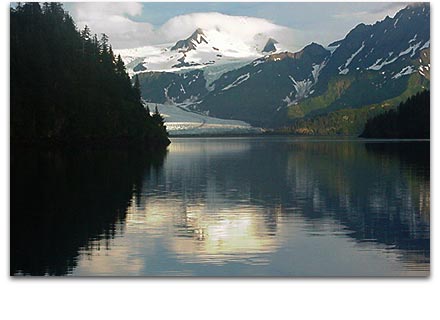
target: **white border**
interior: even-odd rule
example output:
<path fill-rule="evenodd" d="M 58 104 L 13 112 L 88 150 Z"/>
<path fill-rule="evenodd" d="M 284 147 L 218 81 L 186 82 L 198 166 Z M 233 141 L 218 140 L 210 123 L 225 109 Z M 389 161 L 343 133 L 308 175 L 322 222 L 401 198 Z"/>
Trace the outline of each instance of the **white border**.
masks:
<path fill-rule="evenodd" d="M 440 173 L 435 166 L 440 159 L 438 142 L 440 131 L 436 128 L 440 121 L 437 100 L 438 89 L 436 80 L 438 73 L 435 63 L 431 73 L 432 101 L 432 176 L 431 233 L 432 243 L 431 254 L 432 276 L 428 279 L 309 279 L 305 278 L 283 279 L 118 279 L 72 279 L 18 280 L 9 278 L 9 3 L 2 0 L 1 13 L 1 38 L 3 46 L 0 59 L 3 72 L 1 90 L 3 101 L 0 118 L 1 124 L 0 144 L 2 153 L 1 162 L 1 193 L 2 215 L 1 254 L 0 313 L 3 319 L 136 319 L 140 318 L 159 319 L 205 318 L 210 319 L 292 319 L 296 317 L 300 319 L 433 319 L 438 312 L 439 275 L 435 251 L 438 243 L 436 234 L 439 230 L 436 215 L 437 204 L 440 198 L 440 188 L 434 188 L 439 182 Z M 432 39 L 431 57 L 438 51 L 439 24 L 436 12 L 437 4 L 431 3 Z"/>

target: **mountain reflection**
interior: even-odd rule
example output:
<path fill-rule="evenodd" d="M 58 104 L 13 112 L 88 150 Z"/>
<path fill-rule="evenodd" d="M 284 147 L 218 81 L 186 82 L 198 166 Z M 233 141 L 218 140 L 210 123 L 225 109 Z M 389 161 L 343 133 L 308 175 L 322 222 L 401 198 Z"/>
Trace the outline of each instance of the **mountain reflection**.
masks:
<path fill-rule="evenodd" d="M 381 248 L 398 254 L 400 259 L 411 267 L 426 269 L 429 265 L 429 143 L 365 143 L 361 141 L 327 141 L 259 139 L 244 139 L 176 139 L 172 145 L 163 170 L 155 179 L 145 179 L 140 199 L 128 209 L 127 229 L 142 231 L 144 236 L 159 238 L 167 253 L 184 264 L 221 265 L 237 262 L 253 265 L 272 264 L 270 255 L 286 245 L 293 237 L 292 230 L 296 228 L 307 231 L 308 236 L 319 236 L 325 234 L 348 236 L 359 243 L 360 250 L 365 250 L 365 244 L 372 248 Z M 161 272 L 171 266 L 162 266 Z M 161 259 L 153 254 L 154 259 Z"/>
<path fill-rule="evenodd" d="M 131 199 L 141 188 L 143 177 L 162 165 L 165 154 L 157 154 L 153 157 L 138 150 L 93 150 L 89 149 L 49 151 L 33 149 L 21 149 L 11 152 L 11 274 L 48 275 L 63 275 L 69 273 L 75 268 L 80 251 L 109 249 L 110 240 L 123 232 L 127 207 L 131 204 Z"/>
<path fill-rule="evenodd" d="M 335 141 L 291 138 L 259 137 L 255 138 L 175 138 L 162 165 L 163 157 L 155 162 L 144 155 L 123 153 L 57 155 L 45 153 L 12 159 L 11 272 L 34 274 L 117 275 L 267 275 L 424 275 L 429 271 L 430 255 L 430 207 L 429 142 L 374 142 L 358 140 Z"/>
<path fill-rule="evenodd" d="M 411 258 L 424 263 L 429 263 L 430 242 L 429 225 L 429 200 L 430 196 L 429 163 L 429 142 L 368 142 L 364 143 L 342 142 L 337 143 L 317 142 L 318 143 L 297 144 L 291 145 L 294 152 L 290 154 L 289 169 L 291 181 L 301 181 L 294 188 L 295 195 L 305 193 L 301 198 L 306 199 L 302 205 L 302 211 L 306 219 L 318 219 L 328 216 L 336 219 L 351 231 L 350 236 L 361 242 L 368 241 L 380 243 L 402 249 L 404 254 L 411 254 Z"/>

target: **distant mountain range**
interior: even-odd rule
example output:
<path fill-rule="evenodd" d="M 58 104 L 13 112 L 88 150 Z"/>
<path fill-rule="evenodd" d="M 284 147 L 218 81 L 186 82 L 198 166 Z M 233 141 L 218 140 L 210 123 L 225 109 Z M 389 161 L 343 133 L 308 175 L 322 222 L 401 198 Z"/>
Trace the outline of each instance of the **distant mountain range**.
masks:
<path fill-rule="evenodd" d="M 306 125 L 306 120 L 325 117 L 336 112 L 342 116 L 340 120 L 355 123 L 358 110 L 364 118 L 371 112 L 379 112 L 396 104 L 417 92 L 430 87 L 430 7 L 428 2 L 409 5 L 400 11 L 392 18 L 388 17 L 372 25 L 359 24 L 347 34 L 345 38 L 332 43 L 326 47 L 312 42 L 297 53 L 282 50 L 284 46 L 269 36 L 254 39 L 253 44 L 234 43 L 233 39 L 223 37 L 220 32 L 198 29 L 187 38 L 168 46 L 139 48 L 121 51 L 130 73 L 139 75 L 143 98 L 148 102 L 180 104 L 186 108 L 221 118 L 242 120 L 258 126 L 271 127 L 288 127 L 292 125 L 300 133 L 314 133 L 298 126 L 298 118 Z M 350 110 L 349 115 L 342 115 L 343 110 Z M 360 129 L 355 126 L 346 132 Z"/>

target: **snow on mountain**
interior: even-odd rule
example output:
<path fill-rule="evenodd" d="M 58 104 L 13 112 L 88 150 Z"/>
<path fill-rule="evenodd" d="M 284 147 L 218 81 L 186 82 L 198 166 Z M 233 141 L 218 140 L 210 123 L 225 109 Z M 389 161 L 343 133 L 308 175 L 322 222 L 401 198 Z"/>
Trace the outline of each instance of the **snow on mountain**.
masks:
<path fill-rule="evenodd" d="M 132 49 L 120 52 L 127 63 L 129 72 L 139 74 L 144 99 L 150 102 L 165 103 L 179 103 L 188 102 L 189 109 L 225 119 L 240 119 L 257 126 L 278 125 L 286 120 L 288 111 L 290 117 L 301 117 L 348 108 L 356 108 L 394 98 L 402 94 L 411 86 L 411 90 L 425 87 L 430 80 L 430 29 L 429 25 L 430 13 L 429 4 L 408 5 L 392 18 L 388 17 L 371 25 L 359 24 L 347 34 L 345 38 L 334 42 L 325 48 L 313 42 L 297 52 L 286 50 L 282 42 L 278 43 L 270 32 L 247 33 L 250 37 L 237 36 L 234 32 L 239 33 L 240 28 L 226 30 L 220 26 L 196 29 L 180 40 L 168 44 Z"/>
<path fill-rule="evenodd" d="M 239 85 L 245 81 L 249 79 L 250 75 L 251 74 L 247 73 L 243 75 L 241 75 L 234 81 L 232 83 L 221 89 L 223 91 L 228 90 Z"/>
<path fill-rule="evenodd" d="M 184 53 L 197 48 L 197 46 L 203 43 L 208 43 L 208 42 L 204 33 L 202 29 L 201 28 L 197 28 L 192 35 L 188 38 L 183 40 L 179 40 L 171 49 L 173 51 L 184 52 Z"/>
<path fill-rule="evenodd" d="M 333 73 L 337 70 L 339 74 L 343 75 L 364 70 L 381 71 L 389 72 L 393 75 L 397 73 L 405 67 L 409 67 L 417 57 L 421 50 L 429 48 L 430 32 L 430 13 L 429 4 L 423 3 L 412 4 L 401 10 L 392 18 L 387 16 L 386 18 L 371 25 L 360 24 L 350 31 L 344 39 L 335 42 L 329 45 L 332 50 L 332 56 L 326 72 Z"/>
<path fill-rule="evenodd" d="M 307 97 L 312 93 L 330 54 L 330 52 L 316 43 L 312 43 L 296 53 L 286 52 L 273 53 L 257 59 L 248 64 L 237 69 L 226 72 L 220 78 L 213 82 L 214 89 L 208 92 L 195 107 L 199 110 L 210 111 L 212 115 L 227 119 L 241 119 L 257 125 L 270 121 L 282 114 L 288 104 L 296 102 Z"/>
<path fill-rule="evenodd" d="M 220 28 L 215 28 L 206 30 L 198 28 L 190 35 L 186 38 L 176 42 L 130 49 L 115 50 L 115 54 L 120 54 L 126 65 L 128 71 L 131 75 L 142 72 L 154 71 L 165 72 L 176 72 L 197 69 L 207 68 L 211 66 L 225 66 L 231 64 L 245 64 L 268 53 L 272 53 L 286 48 L 268 35 L 261 33 L 257 33 L 249 39 L 245 39 L 230 32 L 225 32 Z M 275 48 L 275 42 L 280 49 Z"/>

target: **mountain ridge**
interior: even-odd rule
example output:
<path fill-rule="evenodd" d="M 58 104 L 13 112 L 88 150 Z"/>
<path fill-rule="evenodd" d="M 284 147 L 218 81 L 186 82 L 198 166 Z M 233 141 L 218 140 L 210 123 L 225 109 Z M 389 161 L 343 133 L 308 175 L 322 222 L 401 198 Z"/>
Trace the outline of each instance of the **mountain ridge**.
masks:
<path fill-rule="evenodd" d="M 361 23 L 348 32 L 344 38 L 330 43 L 326 48 L 313 42 L 296 52 L 285 51 L 277 49 L 230 69 L 217 64 L 215 77 L 210 76 L 215 65 L 196 66 L 192 69 L 161 73 L 144 71 L 140 73 L 141 83 L 155 87 L 143 91 L 145 100 L 153 102 L 158 102 L 185 103 L 185 107 L 221 118 L 242 120 L 258 126 L 275 127 L 285 126 L 299 119 L 317 116 L 344 109 L 360 109 L 371 104 L 379 104 L 383 101 L 404 99 L 407 91 L 422 90 L 429 87 L 430 77 L 430 8 L 428 4 L 409 5 L 395 14 L 392 18 L 387 16 L 382 20 L 370 25 Z M 271 43 L 273 39 L 269 37 L 265 44 Z M 198 79 L 192 79 L 196 73 Z"/>

